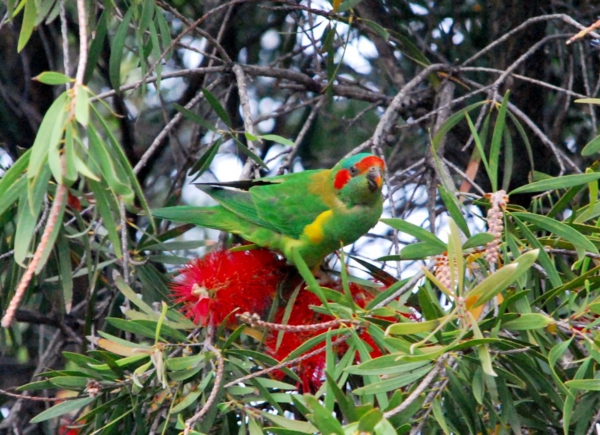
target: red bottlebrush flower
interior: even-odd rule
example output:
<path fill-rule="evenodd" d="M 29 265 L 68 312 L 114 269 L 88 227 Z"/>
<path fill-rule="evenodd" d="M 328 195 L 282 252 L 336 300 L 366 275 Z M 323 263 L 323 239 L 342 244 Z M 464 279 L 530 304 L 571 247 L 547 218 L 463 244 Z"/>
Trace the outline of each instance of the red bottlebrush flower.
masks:
<path fill-rule="evenodd" d="M 307 290 L 303 290 L 298 294 L 288 320 L 286 324 L 295 326 L 302 325 L 311 325 L 331 320 L 331 316 L 317 313 L 311 309 L 309 305 L 320 306 L 321 302 L 317 296 Z M 265 342 L 266 352 L 280 362 L 305 342 L 325 331 L 320 331 L 290 332 L 285 332 L 278 348 L 277 341 L 279 332 L 275 331 L 270 332 Z M 301 388 L 304 393 L 316 392 L 323 382 L 326 362 L 326 356 L 324 352 L 300 362 L 293 368 L 300 378 L 302 383 Z M 275 323 L 282 323 L 285 310 L 282 306 L 278 311 L 275 318 Z M 324 347 L 324 342 L 312 348 L 309 352 Z M 275 374 L 279 379 L 285 375 L 280 371 Z"/>
<path fill-rule="evenodd" d="M 317 313 L 309 306 L 320 306 L 321 302 L 316 295 L 304 289 L 299 293 L 286 324 L 295 326 L 302 325 L 312 325 L 333 320 L 333 316 Z M 325 331 L 324 329 L 319 331 L 285 332 L 278 349 L 277 342 L 279 332 L 275 331 L 270 332 L 265 342 L 266 352 L 280 362 L 305 342 Z M 300 362 L 291 367 L 297 373 L 301 380 L 301 386 L 302 392 L 316 392 L 323 382 L 326 363 L 326 356 L 324 352 Z M 355 283 L 349 283 L 349 289 L 355 302 L 360 308 L 365 308 L 374 296 L 365 288 Z M 369 352 L 372 359 L 382 356 L 382 352 L 366 329 L 365 330 L 360 333 L 359 337 L 373 349 Z M 275 323 L 282 323 L 285 307 L 281 307 L 278 311 L 275 318 Z M 337 354 L 342 355 L 347 351 L 348 347 L 344 342 L 337 347 Z M 415 314 L 400 313 L 416 321 L 418 320 Z M 323 347 L 327 343 L 323 342 L 308 351 L 310 352 Z M 386 320 L 396 322 L 395 317 L 377 317 Z M 341 292 L 341 283 L 337 282 L 333 287 Z M 283 372 L 276 372 L 276 376 L 280 378 L 284 376 Z M 357 352 L 356 359 L 360 358 Z"/>
<path fill-rule="evenodd" d="M 174 301 L 183 304 L 183 313 L 195 323 L 201 325 L 207 325 L 209 321 L 213 324 L 220 324 L 232 311 L 258 313 L 267 309 L 271 303 L 282 275 L 285 262 L 274 253 L 263 249 L 231 252 L 227 250 L 214 251 L 199 259 L 194 260 L 186 265 L 175 279 L 171 287 Z M 234 323 L 236 317 L 230 317 L 229 322 Z"/>

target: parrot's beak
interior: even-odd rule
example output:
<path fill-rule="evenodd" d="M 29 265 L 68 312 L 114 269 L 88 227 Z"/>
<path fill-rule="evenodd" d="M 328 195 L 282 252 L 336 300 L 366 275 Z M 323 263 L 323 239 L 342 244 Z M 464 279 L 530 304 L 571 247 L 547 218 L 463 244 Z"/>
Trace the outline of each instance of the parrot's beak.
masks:
<path fill-rule="evenodd" d="M 381 189 L 382 185 L 382 180 L 381 169 L 378 167 L 374 166 L 369 169 L 367 176 L 368 185 L 370 192 L 374 192 Z"/>

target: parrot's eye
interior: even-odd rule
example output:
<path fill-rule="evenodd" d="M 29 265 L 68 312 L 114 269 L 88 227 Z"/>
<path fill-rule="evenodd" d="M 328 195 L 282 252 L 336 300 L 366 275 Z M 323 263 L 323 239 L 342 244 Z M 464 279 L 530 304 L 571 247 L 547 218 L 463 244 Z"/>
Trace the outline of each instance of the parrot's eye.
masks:
<path fill-rule="evenodd" d="M 353 176 L 354 176 L 358 175 L 359 171 L 357 167 L 355 166 L 351 166 L 349 169 L 350 174 Z"/>

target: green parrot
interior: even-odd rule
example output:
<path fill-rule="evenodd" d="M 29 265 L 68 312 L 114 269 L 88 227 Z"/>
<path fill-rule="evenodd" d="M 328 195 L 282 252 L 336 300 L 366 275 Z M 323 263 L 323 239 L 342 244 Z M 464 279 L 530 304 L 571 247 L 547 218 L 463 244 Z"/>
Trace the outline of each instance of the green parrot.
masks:
<path fill-rule="evenodd" d="M 182 206 L 157 209 L 152 212 L 156 217 L 230 232 L 262 247 L 280 252 L 293 264 L 293 250 L 297 251 L 309 267 L 314 268 L 321 264 L 325 257 L 341 247 L 354 242 L 376 224 L 382 212 L 382 176 L 385 165 L 383 160 L 372 154 L 362 153 L 343 159 L 329 170 L 312 170 L 260 179 L 226 183 L 196 184 L 199 188 L 215 199 L 220 204 L 213 207 Z"/>

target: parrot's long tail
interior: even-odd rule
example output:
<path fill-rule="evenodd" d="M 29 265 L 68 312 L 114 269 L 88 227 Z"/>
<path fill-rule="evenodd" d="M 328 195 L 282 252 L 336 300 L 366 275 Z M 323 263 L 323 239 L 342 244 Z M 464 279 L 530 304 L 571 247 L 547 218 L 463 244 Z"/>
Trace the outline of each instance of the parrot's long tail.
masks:
<path fill-rule="evenodd" d="M 256 225 L 242 219 L 237 215 L 221 206 L 209 207 L 183 206 L 177 206 L 152 210 L 153 217 L 184 223 L 190 223 L 199 226 L 230 232 L 236 234 L 244 234 L 252 231 Z"/>

